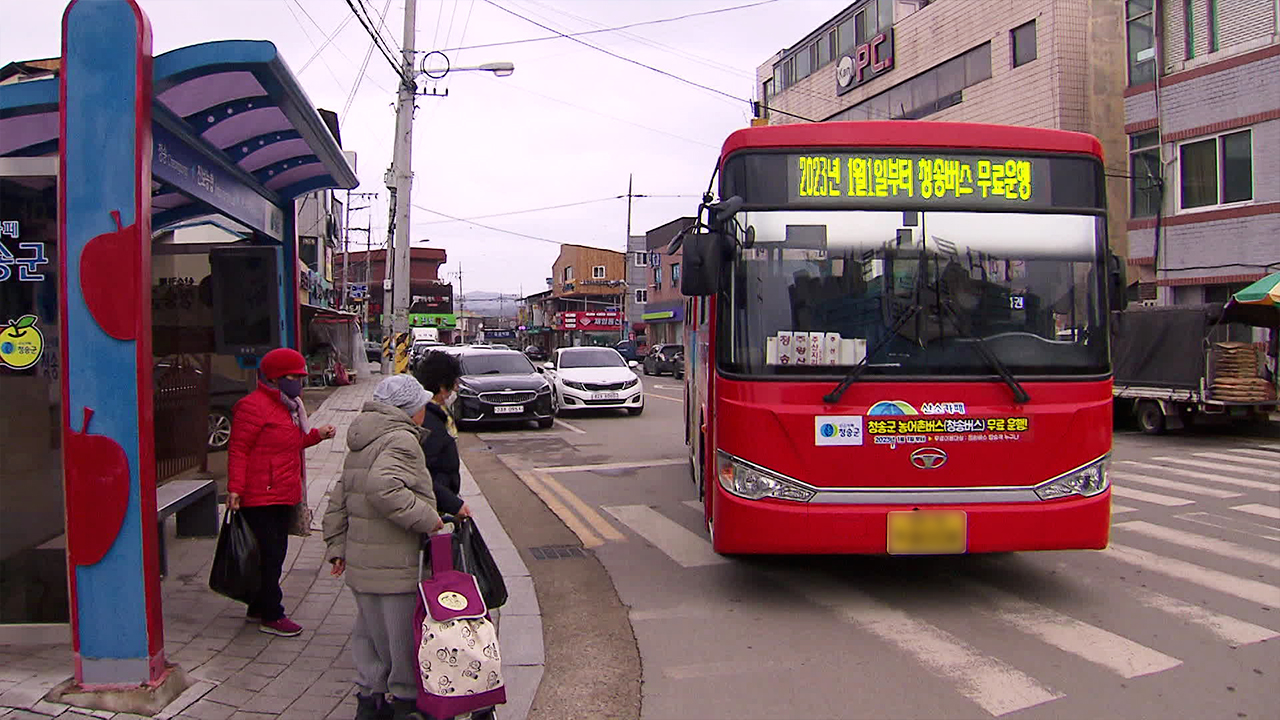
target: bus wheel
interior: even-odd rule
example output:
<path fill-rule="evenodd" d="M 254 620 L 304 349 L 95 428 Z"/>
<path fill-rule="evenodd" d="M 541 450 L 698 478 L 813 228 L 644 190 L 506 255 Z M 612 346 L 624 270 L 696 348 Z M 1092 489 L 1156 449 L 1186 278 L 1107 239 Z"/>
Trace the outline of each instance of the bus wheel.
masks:
<path fill-rule="evenodd" d="M 1164 433 L 1166 423 L 1164 414 L 1159 403 L 1152 400 L 1144 400 L 1139 402 L 1136 411 L 1139 426 L 1144 433 L 1151 435 L 1159 435 Z"/>

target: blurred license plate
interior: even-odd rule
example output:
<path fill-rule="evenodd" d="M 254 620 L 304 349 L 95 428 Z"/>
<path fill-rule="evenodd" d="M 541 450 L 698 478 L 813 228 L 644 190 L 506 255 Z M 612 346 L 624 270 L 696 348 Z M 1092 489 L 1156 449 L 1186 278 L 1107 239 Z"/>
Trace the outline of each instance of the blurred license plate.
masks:
<path fill-rule="evenodd" d="M 506 405 L 504 406 L 495 406 L 494 411 L 497 414 L 518 414 L 524 412 L 524 405 Z"/>
<path fill-rule="evenodd" d="M 592 399 L 595 400 L 615 400 L 619 398 L 619 394 L 615 392 L 599 392 L 593 394 Z"/>
<path fill-rule="evenodd" d="M 961 554 L 967 551 L 967 517 L 964 511 L 890 511 L 887 517 L 887 553 L 892 554 Z"/>

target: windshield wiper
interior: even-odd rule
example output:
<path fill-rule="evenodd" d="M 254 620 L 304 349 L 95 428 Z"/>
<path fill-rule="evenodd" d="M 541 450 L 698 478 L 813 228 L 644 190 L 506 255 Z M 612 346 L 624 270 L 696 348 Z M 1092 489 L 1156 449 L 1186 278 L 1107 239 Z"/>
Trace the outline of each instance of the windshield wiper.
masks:
<path fill-rule="evenodd" d="M 940 303 L 946 315 L 961 336 L 974 342 L 979 353 L 996 372 L 1013 393 L 1015 402 L 1024 404 L 1030 401 L 1030 397 L 1026 391 L 1005 365 L 991 349 L 984 339 L 969 332 L 964 329 L 957 314 L 954 309 L 950 300 L 945 300 Z"/>
<path fill-rule="evenodd" d="M 838 402 L 844 393 L 865 371 L 869 367 L 870 360 L 882 350 L 895 336 L 902 327 L 918 313 L 922 310 L 921 306 L 917 303 L 906 307 L 903 313 L 889 330 L 876 345 L 869 349 L 864 357 L 857 365 L 853 367 L 833 390 L 823 397 L 824 402 L 831 404 Z"/>

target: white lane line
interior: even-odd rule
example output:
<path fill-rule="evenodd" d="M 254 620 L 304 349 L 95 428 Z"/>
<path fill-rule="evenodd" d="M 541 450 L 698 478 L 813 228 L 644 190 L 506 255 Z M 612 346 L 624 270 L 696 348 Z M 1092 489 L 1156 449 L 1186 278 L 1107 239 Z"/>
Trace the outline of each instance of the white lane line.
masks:
<path fill-rule="evenodd" d="M 650 392 L 648 395 L 650 397 L 655 397 L 679 403 L 683 403 L 684 402 L 682 398 L 677 398 L 671 397 L 657 393 Z"/>
<path fill-rule="evenodd" d="M 1112 491 L 1113 495 L 1129 499 L 1170 507 L 1189 505 L 1194 504 L 1194 501 L 1123 487 L 1112 485 Z"/>
<path fill-rule="evenodd" d="M 558 418 L 555 419 L 554 424 L 567 429 L 578 434 L 587 434 L 586 431 L 575 426 Z"/>
<path fill-rule="evenodd" d="M 1121 636 L 1050 609 L 996 589 L 976 583 L 965 583 L 990 599 L 994 604 L 993 615 L 1022 631 L 1039 638 L 1048 644 L 1093 663 L 1107 668 L 1126 678 L 1132 678 L 1164 671 L 1182 664 L 1181 660 L 1164 654 Z"/>
<path fill-rule="evenodd" d="M 848 587 L 823 587 L 808 579 L 793 578 L 779 573 L 778 577 L 816 603 L 831 608 L 843 621 L 856 625 L 909 655 L 937 676 L 955 685 L 960 693 L 994 716 L 1001 716 L 1064 697 L 1017 669 L 996 658 L 987 655 L 950 633 L 926 622 L 919 620 Z"/>
<path fill-rule="evenodd" d="M 1220 462 L 1215 462 L 1204 460 L 1196 460 L 1161 456 L 1151 458 L 1154 460 L 1168 462 L 1214 470 L 1223 470 L 1266 478 L 1275 479 L 1276 471 L 1249 467 L 1225 466 Z"/>
<path fill-rule="evenodd" d="M 1280 520 L 1280 508 L 1254 503 L 1231 507 L 1231 509 L 1256 515 L 1267 518 Z"/>
<path fill-rule="evenodd" d="M 1276 542 L 1280 542 L 1280 528 L 1231 517 L 1204 512 L 1194 512 L 1174 516 L 1186 521 L 1226 530 L 1233 532 Z"/>
<path fill-rule="evenodd" d="M 667 458 L 669 459 L 646 460 L 630 462 L 603 463 L 582 465 L 538 467 L 538 471 L 546 473 L 560 473 L 587 472 L 645 468 L 676 465 L 687 465 L 689 461 L 685 458 Z"/>
<path fill-rule="evenodd" d="M 658 389 L 669 390 L 683 390 L 683 386 L 676 386 L 656 385 L 655 383 L 654 388 Z"/>
<path fill-rule="evenodd" d="M 1121 514 L 1138 511 L 1138 508 L 1121 505 L 1113 503 L 1111 507 L 1112 516 L 1113 515 Z"/>
<path fill-rule="evenodd" d="M 1274 450 L 1268 450 L 1255 447 L 1249 448 L 1232 448 L 1230 452 L 1238 454 L 1246 454 L 1258 457 L 1262 457 L 1274 460 L 1280 463 L 1280 451 Z"/>
<path fill-rule="evenodd" d="M 1280 454 L 1271 459 L 1265 459 L 1252 457 L 1248 457 L 1225 453 L 1213 452 L 1198 452 L 1193 454 L 1194 456 L 1220 460 L 1251 465 L 1258 465 L 1271 468 L 1280 474 Z"/>
<path fill-rule="evenodd" d="M 720 615 L 720 611 L 712 606 L 708 605 L 683 604 L 678 606 L 645 610 L 631 610 L 628 617 L 633 622 L 693 618 L 700 618 Z"/>
<path fill-rule="evenodd" d="M 1170 467 L 1141 462 L 1124 460 L 1118 463 L 1150 470 L 1175 473 L 1187 477 L 1252 489 L 1266 490 L 1272 492 L 1280 492 L 1280 485 L 1276 484 L 1203 472 L 1176 467 Z M 1215 465 L 1213 469 L 1224 469 L 1219 465 Z"/>
<path fill-rule="evenodd" d="M 1242 578 L 1181 560 L 1162 556 L 1139 549 L 1113 543 L 1104 553 L 1113 559 L 1157 573 L 1270 607 L 1280 607 L 1280 588 L 1250 579 Z"/>
<path fill-rule="evenodd" d="M 682 567 L 695 567 L 728 563 L 728 559 L 714 552 L 707 540 L 645 505 L 626 505 L 622 506 L 607 506 L 603 509 L 664 553 Z"/>
<path fill-rule="evenodd" d="M 1280 637 L 1279 632 L 1226 615 L 1214 612 L 1203 607 L 1141 588 L 1127 587 L 1129 591 L 1136 596 L 1139 602 L 1148 607 L 1168 613 L 1188 622 L 1202 626 L 1220 638 L 1233 646 L 1242 646 Z"/>
<path fill-rule="evenodd" d="M 1199 495 L 1217 498 L 1226 498 L 1239 497 L 1242 493 L 1231 491 L 1204 487 L 1187 483 L 1120 471 L 1113 471 L 1113 477 L 1122 480 Z"/>
<path fill-rule="evenodd" d="M 1113 524 L 1112 528 L 1129 531 L 1188 548 L 1248 562 L 1280 570 L 1280 555 L 1236 544 L 1231 542 L 1179 530 L 1139 520 Z"/>

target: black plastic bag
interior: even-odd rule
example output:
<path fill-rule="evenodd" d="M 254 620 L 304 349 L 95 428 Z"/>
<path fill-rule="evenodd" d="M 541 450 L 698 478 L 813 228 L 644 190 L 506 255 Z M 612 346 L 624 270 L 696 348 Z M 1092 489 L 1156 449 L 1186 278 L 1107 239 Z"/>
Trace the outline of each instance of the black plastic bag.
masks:
<path fill-rule="evenodd" d="M 261 585 L 261 559 L 259 546 L 253 531 L 241 513 L 227 509 L 218 538 L 209 580 L 210 588 L 220 594 L 237 601 L 249 603 L 256 597 Z"/>
<path fill-rule="evenodd" d="M 466 516 L 454 519 L 455 527 L 453 534 L 453 562 L 455 568 L 476 577 L 481 594 L 488 609 L 496 609 L 505 604 L 508 598 L 508 592 L 500 570 L 493 558 L 474 520 Z"/>

